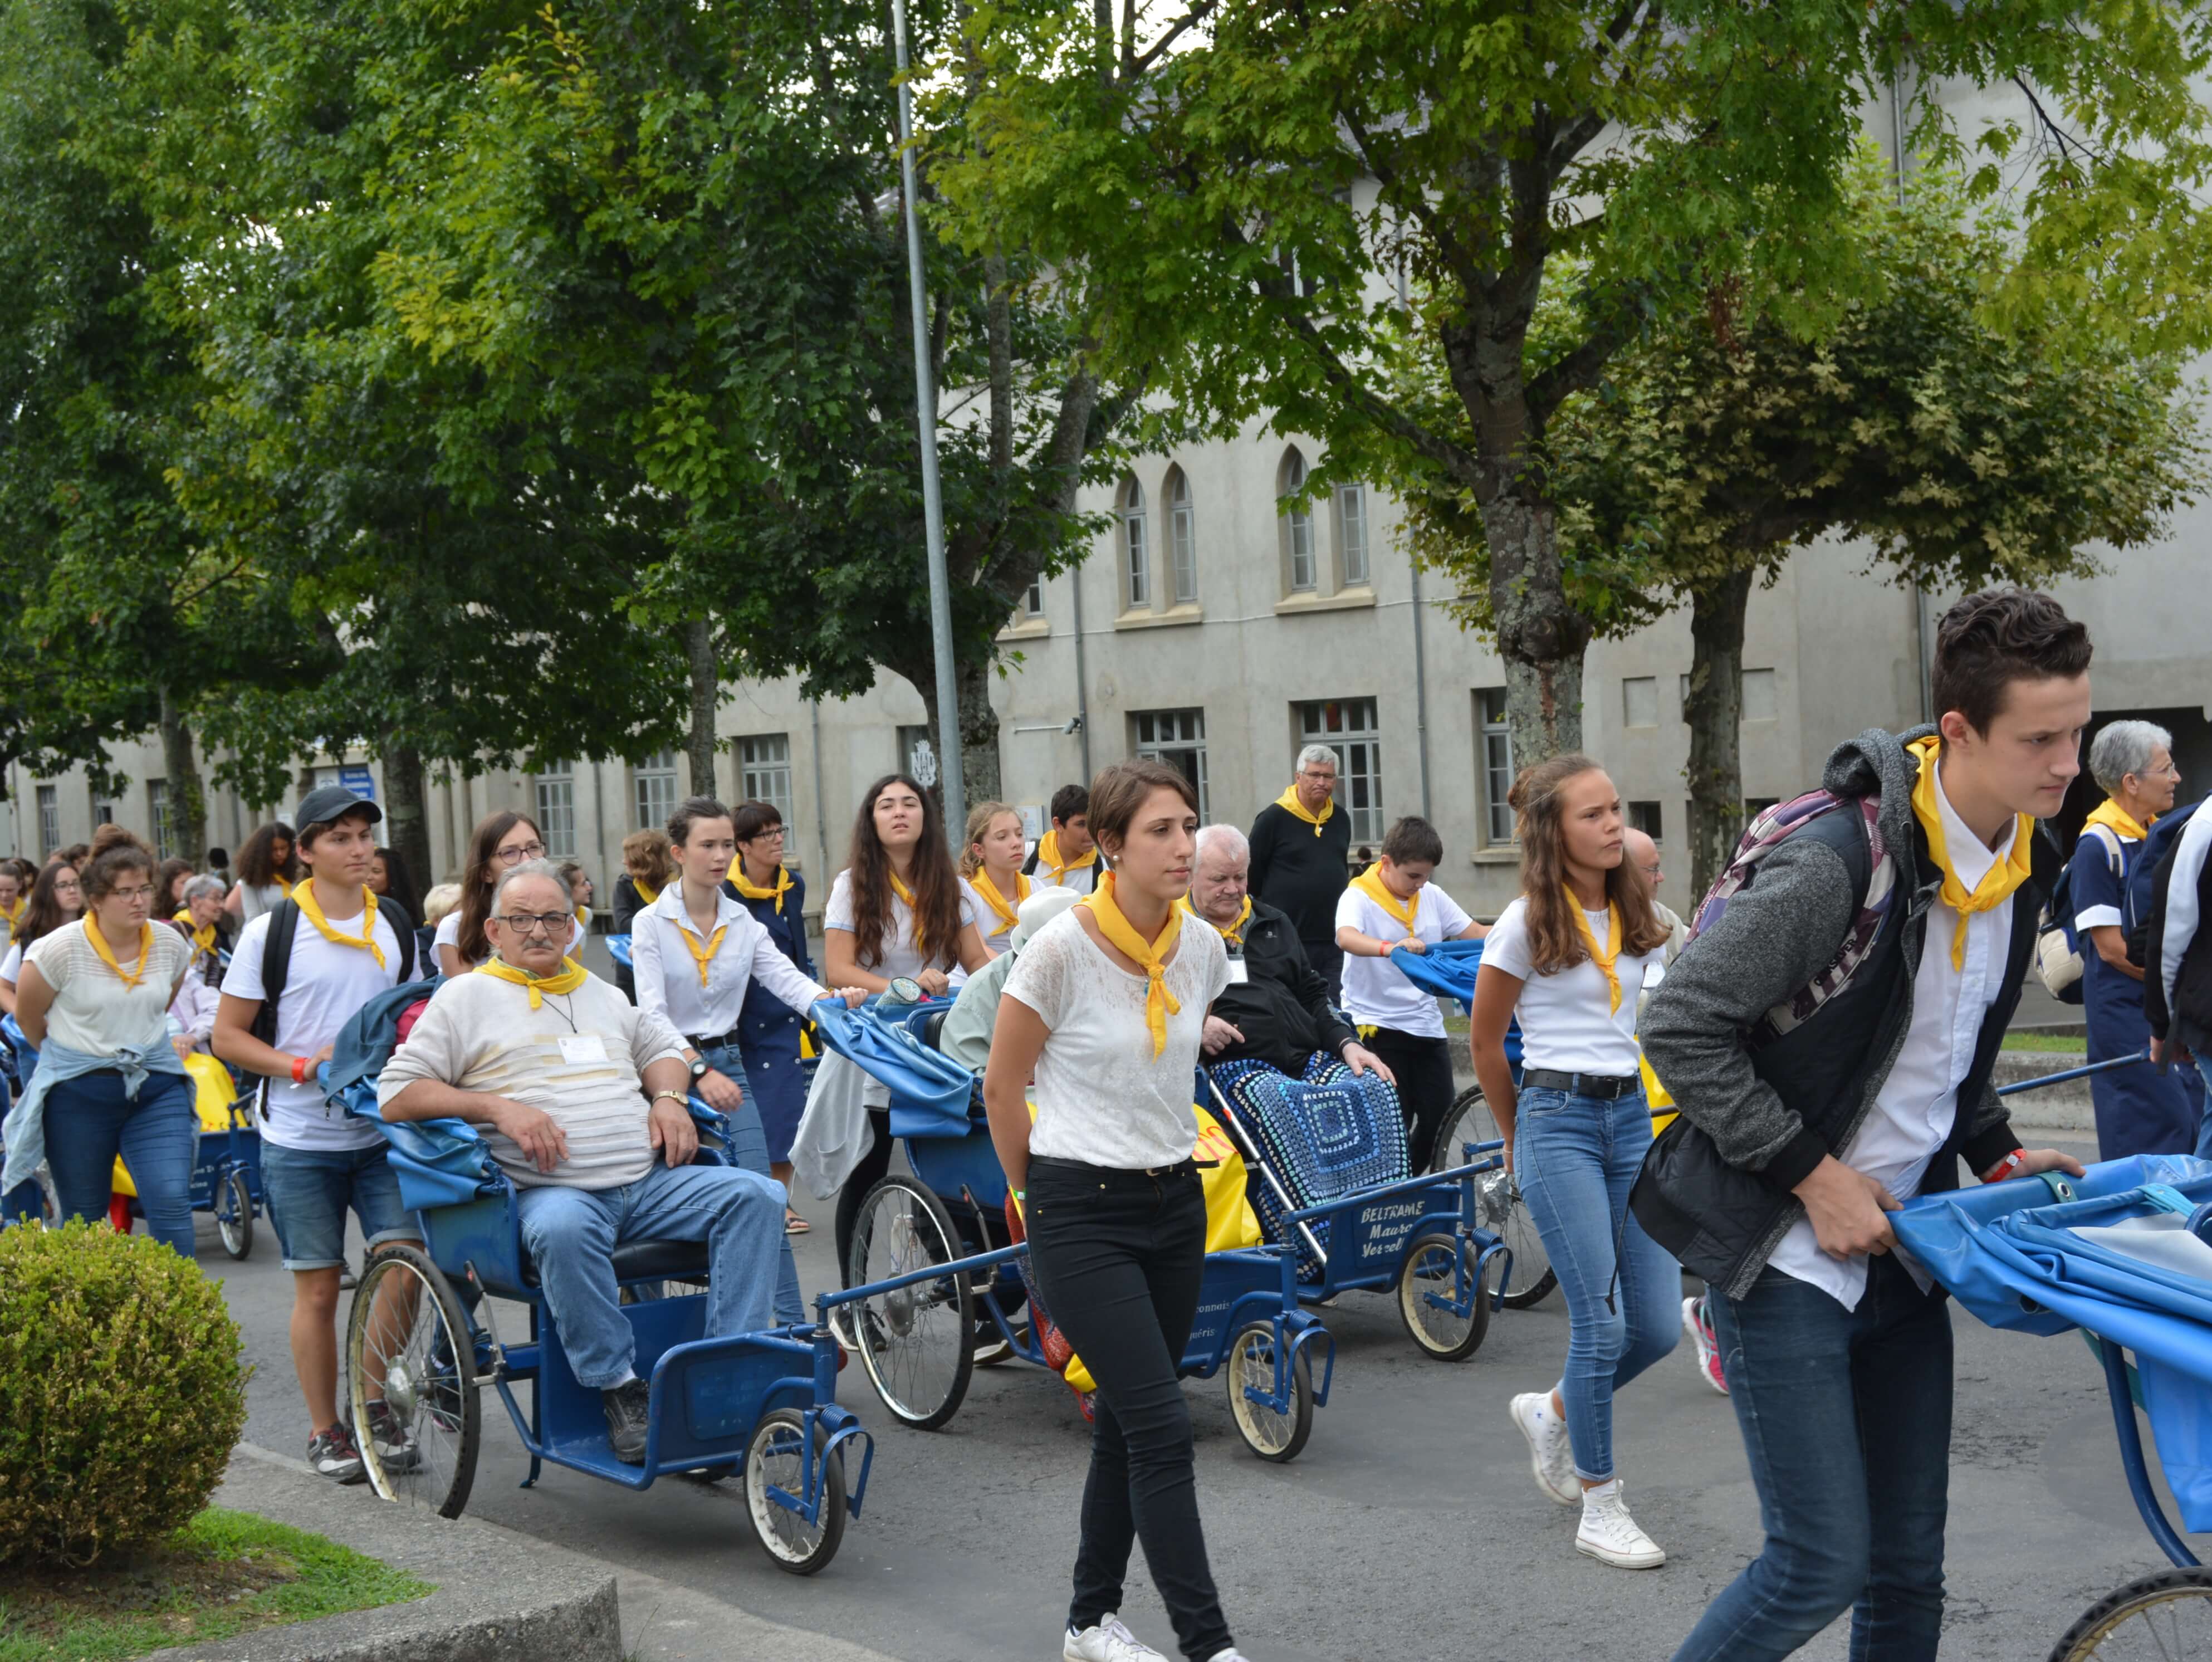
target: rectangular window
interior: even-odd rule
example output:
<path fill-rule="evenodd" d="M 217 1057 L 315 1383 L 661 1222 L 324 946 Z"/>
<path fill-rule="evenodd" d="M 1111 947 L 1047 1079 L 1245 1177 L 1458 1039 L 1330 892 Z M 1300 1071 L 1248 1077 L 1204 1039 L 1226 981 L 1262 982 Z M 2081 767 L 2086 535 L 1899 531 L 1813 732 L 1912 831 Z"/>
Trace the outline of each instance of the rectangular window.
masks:
<path fill-rule="evenodd" d="M 1655 801 L 1632 801 L 1626 804 L 1627 821 L 1630 826 L 1642 831 L 1656 842 L 1663 840 L 1662 803 Z"/>
<path fill-rule="evenodd" d="M 1622 681 L 1624 725 L 1631 728 L 1655 728 L 1658 725 L 1657 679 L 1653 677 L 1630 677 Z"/>
<path fill-rule="evenodd" d="M 57 786 L 41 785 L 37 788 L 36 795 L 42 858 L 51 856 L 61 845 Z"/>
<path fill-rule="evenodd" d="M 1142 491 L 1133 478 L 1129 483 L 1124 517 L 1125 551 L 1127 557 L 1127 610 L 1136 611 L 1150 606 L 1148 521 Z"/>
<path fill-rule="evenodd" d="M 549 858 L 572 859 L 577 856 L 573 764 L 564 760 L 545 764 L 535 776 L 535 817 Z"/>
<path fill-rule="evenodd" d="M 1175 605 L 1195 604 L 1198 598 L 1195 554 L 1194 513 L 1187 478 L 1178 471 L 1172 475 L 1169 488 Z"/>
<path fill-rule="evenodd" d="M 1376 700 L 1371 697 L 1304 703 L 1297 706 L 1301 744 L 1322 743 L 1335 750 L 1339 758 L 1339 778 L 1334 799 L 1349 813 L 1352 839 L 1354 843 L 1379 843 L 1383 833 Z"/>
<path fill-rule="evenodd" d="M 1043 579 L 1041 575 L 1032 581 L 1023 594 L 1022 613 L 1024 618 L 1032 618 L 1042 617 L 1044 612 L 1044 600 Z"/>
<path fill-rule="evenodd" d="M 173 807 L 167 780 L 155 779 L 148 781 L 149 813 L 157 858 L 166 861 L 175 856 L 177 841 Z"/>
<path fill-rule="evenodd" d="M 1747 721 L 1777 720 L 1778 713 L 1775 673 L 1771 668 L 1744 669 L 1741 674 L 1742 719 Z"/>
<path fill-rule="evenodd" d="M 1484 689 L 1476 693 L 1483 821 L 1486 843 L 1495 846 L 1509 846 L 1516 840 L 1513 811 L 1507 799 L 1516 776 L 1511 734 L 1507 717 L 1507 694 L 1504 688 Z"/>
<path fill-rule="evenodd" d="M 652 756 L 633 770 L 635 830 L 665 829 L 679 799 L 678 786 L 678 758 L 674 752 L 661 752 Z"/>
<path fill-rule="evenodd" d="M 1368 535 L 1364 484 L 1352 483 L 1340 486 L 1338 498 L 1342 581 L 1346 586 L 1365 585 L 1369 581 Z"/>
<path fill-rule="evenodd" d="M 775 807 L 788 830 L 793 819 L 792 772 L 787 734 L 777 734 L 742 738 L 738 742 L 741 800 L 761 801 Z M 787 836 L 787 847 L 795 843 L 796 837 Z"/>
<path fill-rule="evenodd" d="M 1310 504 L 1300 502 L 1291 507 L 1288 512 L 1291 567 L 1291 587 L 1295 592 L 1310 592 L 1317 587 L 1312 518 Z"/>
<path fill-rule="evenodd" d="M 1205 737 L 1205 721 L 1202 709 L 1133 713 L 1135 753 L 1138 758 L 1161 761 L 1178 770 L 1190 781 L 1197 794 L 1200 823 L 1210 821 L 1210 806 Z"/>

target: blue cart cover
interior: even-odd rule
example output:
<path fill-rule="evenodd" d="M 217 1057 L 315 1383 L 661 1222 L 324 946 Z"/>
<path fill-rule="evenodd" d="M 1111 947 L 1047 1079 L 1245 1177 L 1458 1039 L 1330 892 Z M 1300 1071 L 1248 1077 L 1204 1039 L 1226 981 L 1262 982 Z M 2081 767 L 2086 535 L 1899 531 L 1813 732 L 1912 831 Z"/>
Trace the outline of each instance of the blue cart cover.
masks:
<path fill-rule="evenodd" d="M 615 964 L 626 968 L 632 967 L 632 937 L 629 934 L 611 934 L 605 938 L 606 947 Z"/>
<path fill-rule="evenodd" d="M 1485 942 L 1478 940 L 1448 940 L 1431 944 L 1425 953 L 1415 953 L 1401 947 L 1394 950 L 1389 959 L 1415 986 L 1435 995 L 1456 1000 L 1464 1013 L 1471 1016 L 1474 990 Z M 1516 1021 L 1510 1024 L 1504 1046 L 1507 1058 L 1517 1079 L 1522 1056 L 1522 1037 Z"/>
<path fill-rule="evenodd" d="M 2212 1530 L 2212 1251 L 2186 1228 L 2212 1198 L 2212 1162 L 2185 1155 L 2140 1156 L 2092 1166 L 2084 1179 L 2055 1184 L 2031 1177 L 1972 1190 L 1921 1196 L 1893 1215 L 1894 1232 L 1912 1257 L 1973 1313 L 1992 1326 L 2047 1336 L 2076 1326 L 2132 1352 L 2161 1464 L 2188 1531 Z"/>
<path fill-rule="evenodd" d="M 836 998 L 818 1001 L 811 1010 L 821 1043 L 886 1087 L 890 1093 L 890 1131 L 894 1137 L 963 1137 L 970 1129 L 969 1110 L 975 1083 L 975 1076 L 948 1057 L 927 1047 L 902 1020 L 884 1017 L 872 1004 L 854 1011 Z"/>

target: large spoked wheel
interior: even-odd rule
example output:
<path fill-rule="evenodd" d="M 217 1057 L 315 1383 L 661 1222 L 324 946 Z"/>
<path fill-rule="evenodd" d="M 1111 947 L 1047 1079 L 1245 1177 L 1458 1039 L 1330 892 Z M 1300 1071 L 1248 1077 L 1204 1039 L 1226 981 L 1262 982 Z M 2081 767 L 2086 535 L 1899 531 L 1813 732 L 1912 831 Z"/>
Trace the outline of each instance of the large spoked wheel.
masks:
<path fill-rule="evenodd" d="M 817 1424 L 815 1434 L 815 1459 L 823 1480 L 818 1519 L 810 1525 L 802 1512 L 787 1507 L 769 1493 L 771 1486 L 798 1500 L 805 1498 L 805 1423 L 799 1411 L 786 1408 L 770 1411 L 757 1425 L 744 1460 L 744 1496 L 748 1518 L 763 1549 L 778 1567 L 796 1575 L 811 1575 L 827 1565 L 838 1552 L 846 1523 L 847 1495 L 842 1459 L 828 1456 L 826 1434 Z"/>
<path fill-rule="evenodd" d="M 919 1429 L 935 1429 L 949 1421 L 963 1398 L 972 1374 L 976 1336 L 970 1295 L 964 1275 L 952 1272 L 888 1291 L 846 1306 L 849 1333 L 878 1395 L 896 1417 Z M 955 1261 L 960 1255 L 949 1215 L 937 1196 L 909 1177 L 887 1176 L 870 1190 L 862 1205 L 851 1249 L 848 1283 L 854 1287 L 890 1280 Z"/>
<path fill-rule="evenodd" d="M 482 1440 L 473 1337 L 465 1315 L 447 1279 L 419 1248 L 395 1242 L 374 1254 L 354 1294 L 349 1326 L 347 1379 L 355 1434 L 370 1482 L 381 1497 L 451 1519 L 462 1513 L 471 1490 Z"/>
<path fill-rule="evenodd" d="M 1497 1171 L 1476 1178 L 1477 1226 L 1499 1238 L 1511 1255 L 1510 1268 L 1497 1294 L 1498 1302 L 1509 1309 L 1527 1309 L 1544 1300 L 1558 1284 L 1540 1237 L 1522 1197 L 1516 1179 L 1509 1173 Z M 1431 1170 L 1443 1171 L 1465 1163 L 1464 1146 L 1498 1140 L 1499 1132 L 1480 1087 L 1470 1087 L 1455 1099 L 1439 1134 Z"/>
<path fill-rule="evenodd" d="M 248 1257 L 253 1243 L 254 1210 L 245 1172 L 232 1167 L 216 1185 L 214 1208 L 220 1240 L 227 1254 L 236 1261 Z"/>
<path fill-rule="evenodd" d="M 2173 1568 L 2147 1576 L 2120 1587 L 2086 1611 L 2051 1652 L 2051 1662 L 2203 1662 L 2212 1658 L 2212 1569 Z"/>
<path fill-rule="evenodd" d="M 1407 1256 L 1397 1287 L 1400 1312 L 1410 1337 L 1428 1356 L 1456 1362 L 1472 1355 L 1486 1336 L 1490 1314 L 1490 1293 L 1482 1278 L 1473 1244 L 1449 1233 L 1432 1233 L 1416 1239 Z M 1462 1317 L 1454 1308 L 1460 1285 L 1457 1271 L 1462 1259 L 1472 1300 L 1469 1312 Z"/>
<path fill-rule="evenodd" d="M 1275 1388 L 1275 1333 L 1272 1323 L 1255 1322 L 1241 1329 L 1231 1340 L 1224 1368 L 1230 1411 L 1243 1441 L 1262 1459 L 1281 1464 L 1293 1459 L 1304 1448 L 1312 1429 L 1314 1399 L 1309 1362 L 1302 1352 L 1296 1356 L 1291 1373 L 1291 1402 L 1279 1414 L 1268 1400 Z M 1254 1400 L 1247 1390 L 1261 1392 L 1262 1400 Z"/>

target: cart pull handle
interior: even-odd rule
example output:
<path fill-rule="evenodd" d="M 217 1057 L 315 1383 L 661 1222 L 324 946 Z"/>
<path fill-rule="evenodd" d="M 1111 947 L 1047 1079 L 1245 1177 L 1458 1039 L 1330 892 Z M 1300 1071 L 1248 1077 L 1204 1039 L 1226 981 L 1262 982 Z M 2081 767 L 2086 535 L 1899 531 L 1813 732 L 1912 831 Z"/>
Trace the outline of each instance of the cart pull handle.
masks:
<path fill-rule="evenodd" d="M 2208 1228 L 2212 1228 L 2212 1202 L 2196 1203 L 2167 1184 L 2144 1184 L 2140 1191 L 2144 1199 L 2162 1211 L 2185 1217 L 2187 1232 L 2201 1239 L 2212 1241 L 2212 1234 L 2208 1234 Z"/>
<path fill-rule="evenodd" d="M 2050 1190 L 2055 1202 L 2060 1203 L 2069 1202 L 2077 1197 L 2069 1179 L 2061 1172 L 2047 1172 L 2036 1174 Z"/>

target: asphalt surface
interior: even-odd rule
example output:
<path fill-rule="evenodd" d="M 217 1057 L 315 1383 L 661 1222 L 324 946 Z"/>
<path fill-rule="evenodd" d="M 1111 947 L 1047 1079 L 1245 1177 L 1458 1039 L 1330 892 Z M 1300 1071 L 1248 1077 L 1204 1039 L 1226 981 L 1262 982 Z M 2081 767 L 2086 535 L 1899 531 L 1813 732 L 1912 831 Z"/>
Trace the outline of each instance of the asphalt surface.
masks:
<path fill-rule="evenodd" d="M 1756 1508 L 1730 1407 L 1698 1380 L 1686 1347 L 1623 1392 L 1616 1442 L 1635 1513 L 1671 1555 L 1658 1572 L 1609 1569 L 1573 1552 L 1574 1513 L 1539 1494 L 1506 1410 L 1510 1395 L 1551 1383 L 1565 1350 L 1566 1316 L 1557 1294 L 1533 1312 L 1498 1312 L 1480 1351 L 1458 1366 L 1419 1357 L 1386 1298 L 1352 1294 L 1323 1314 L 1340 1346 L 1334 1391 L 1301 1457 L 1280 1467 L 1253 1458 L 1230 1422 L 1222 1379 L 1188 1384 L 1211 1559 L 1238 1641 L 1255 1662 L 1380 1658 L 1542 1662 L 1593 1655 L 1663 1659 L 1759 1544 Z M 826 1572 L 802 1581 L 773 1568 L 752 1541 L 734 1489 L 670 1480 L 637 1494 L 550 1466 L 535 1490 L 519 1489 L 526 1460 L 506 1418 L 486 1401 L 487 1440 L 469 1513 L 775 1622 L 909 1662 L 1056 1657 L 1085 1456 L 1085 1430 L 1064 1386 L 1020 1365 L 978 1373 L 963 1409 L 942 1432 L 919 1434 L 890 1423 L 857 1366 L 842 1375 L 842 1395 L 879 1438 L 866 1507 Z M 2080 1341 L 1996 1334 L 1960 1315 L 1946 1657 L 2041 1658 L 2077 1615 L 2106 1591 L 2162 1566 L 2121 1478 L 2101 1378 Z M 247 1440 L 296 1457 L 307 1434 L 285 1348 L 289 1286 L 266 1226 L 249 1261 L 231 1264 L 202 1219 L 202 1260 L 224 1283 L 252 1359 Z M 1172 1652 L 1171 1633 L 1139 1564 L 1123 1608 L 1139 1635 Z M 820 1227 L 798 1243 L 808 1292 L 831 1282 L 827 1204 L 801 1202 Z M 1840 1623 L 1803 1654 L 1844 1656 Z M 332 1506 L 378 1505 L 358 1488 L 331 1493 Z M 685 1654 L 718 1655 L 710 1635 L 693 1635 Z"/>

